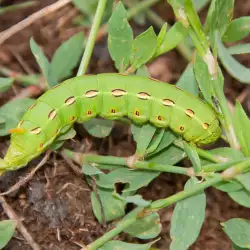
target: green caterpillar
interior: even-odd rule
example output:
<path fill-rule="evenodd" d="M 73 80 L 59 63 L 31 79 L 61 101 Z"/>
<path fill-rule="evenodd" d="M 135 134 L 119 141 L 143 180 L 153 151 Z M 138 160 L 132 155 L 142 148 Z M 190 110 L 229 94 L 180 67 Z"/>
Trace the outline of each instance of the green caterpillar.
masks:
<path fill-rule="evenodd" d="M 0 170 L 3 172 L 20 168 L 47 149 L 62 132 L 64 128 L 71 125 L 75 122 L 84 122 L 94 117 L 98 116 L 108 119 L 116 119 L 126 116 L 138 123 L 144 123 L 149 121 L 157 127 L 170 128 L 176 133 L 182 136 L 186 141 L 198 145 L 207 144 L 213 142 L 219 138 L 221 134 L 219 123 L 212 108 L 203 102 L 198 98 L 172 85 L 155 80 L 137 76 L 126 76 L 114 74 L 100 74 L 95 76 L 93 75 L 82 76 L 70 79 L 52 88 L 37 99 L 36 103 L 29 108 L 16 128 L 11 131 L 11 143 L 5 158 L 0 160 Z"/>

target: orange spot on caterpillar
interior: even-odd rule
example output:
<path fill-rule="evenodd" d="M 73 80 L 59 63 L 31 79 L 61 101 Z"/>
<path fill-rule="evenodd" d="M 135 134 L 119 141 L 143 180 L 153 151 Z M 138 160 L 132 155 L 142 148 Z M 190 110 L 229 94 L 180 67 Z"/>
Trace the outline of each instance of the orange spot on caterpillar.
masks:
<path fill-rule="evenodd" d="M 203 123 L 203 125 L 202 125 L 204 129 L 208 129 L 209 128 L 209 124 L 207 123 Z"/>
<path fill-rule="evenodd" d="M 17 128 L 19 127 L 8 130 L 8 133 L 13 134 L 22 134 L 26 132 L 27 131 L 23 128 Z"/>
<path fill-rule="evenodd" d="M 41 148 L 45 145 L 43 143 L 40 143 L 39 147 Z"/>
<path fill-rule="evenodd" d="M 99 91 L 95 90 L 90 90 L 85 93 L 85 97 L 90 98 L 96 97 L 99 93 Z"/>
<path fill-rule="evenodd" d="M 141 115 L 140 114 L 140 113 L 137 109 L 134 114 L 137 116 Z"/>
<path fill-rule="evenodd" d="M 91 115 L 92 113 L 91 109 L 90 111 L 89 109 L 87 112 L 87 115 Z"/>
<path fill-rule="evenodd" d="M 111 109 L 111 113 L 116 113 L 116 110 L 115 109 Z"/>
<path fill-rule="evenodd" d="M 162 116 L 159 115 L 157 118 L 160 122 L 162 120 Z"/>
<path fill-rule="evenodd" d="M 34 104 L 30 106 L 28 110 L 29 110 L 33 109 L 36 105 L 38 103 L 34 103 Z"/>
<path fill-rule="evenodd" d="M 147 100 L 152 96 L 145 92 L 141 92 L 137 94 L 137 97 L 140 99 L 145 100 Z"/>
<path fill-rule="evenodd" d="M 32 134 L 40 134 L 41 130 L 41 128 L 39 127 L 37 127 L 33 129 L 30 131 Z"/>
<path fill-rule="evenodd" d="M 65 100 L 65 104 L 68 105 L 72 105 L 75 101 L 75 97 L 73 96 L 70 97 Z"/>
<path fill-rule="evenodd" d="M 194 115 L 195 114 L 193 110 L 189 109 L 187 109 L 185 113 L 186 113 L 186 115 L 192 118 Z"/>
<path fill-rule="evenodd" d="M 57 115 L 55 109 L 51 111 L 50 111 L 48 115 L 48 118 L 51 120 L 53 120 L 56 116 Z"/>
<path fill-rule="evenodd" d="M 175 104 L 175 102 L 169 99 L 166 99 L 162 100 L 163 105 L 168 106 L 174 106 Z"/>
<path fill-rule="evenodd" d="M 74 121 L 76 119 L 75 116 L 71 116 L 70 119 L 70 121 Z"/>
<path fill-rule="evenodd" d="M 180 126 L 180 131 L 184 131 L 184 126 Z"/>
<path fill-rule="evenodd" d="M 153 81 L 160 82 L 159 80 L 151 77 L 148 78 Z"/>
<path fill-rule="evenodd" d="M 112 95 L 115 97 L 120 97 L 126 94 L 127 92 L 125 90 L 119 89 L 115 89 L 111 91 Z"/>

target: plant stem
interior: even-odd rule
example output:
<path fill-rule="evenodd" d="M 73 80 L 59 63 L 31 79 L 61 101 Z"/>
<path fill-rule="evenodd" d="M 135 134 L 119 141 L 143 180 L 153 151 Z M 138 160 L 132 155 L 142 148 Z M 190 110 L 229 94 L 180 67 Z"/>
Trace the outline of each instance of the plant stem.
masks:
<path fill-rule="evenodd" d="M 94 19 L 93 18 L 93 23 L 87 43 L 79 68 L 77 74 L 77 76 L 83 75 L 86 73 L 87 69 L 92 53 L 94 47 L 97 34 L 99 28 L 101 23 L 102 18 L 104 13 L 107 0 L 99 0 L 97 8 Z"/>
<path fill-rule="evenodd" d="M 39 81 L 40 76 L 38 75 L 24 75 L 11 70 L 5 67 L 1 66 L 0 67 L 0 74 L 2 74 L 4 76 L 10 77 L 15 79 L 17 81 L 21 82 L 25 84 L 32 85 L 36 85 L 40 82 Z"/>
<path fill-rule="evenodd" d="M 111 230 L 86 247 L 80 250 L 96 250 L 108 241 L 115 237 L 116 236 L 135 222 L 137 221 L 138 215 L 143 209 L 144 208 L 138 207 L 128 214 L 117 224 L 115 228 Z"/>
<path fill-rule="evenodd" d="M 96 155 L 92 154 L 88 154 L 84 155 L 85 154 L 75 153 L 73 152 L 68 150 L 64 150 L 64 153 L 69 157 L 74 160 L 79 164 L 81 165 L 85 162 L 98 164 L 115 165 L 127 166 L 128 168 L 128 161 L 127 163 L 128 158 L 123 157 L 105 156 Z M 152 163 L 144 161 L 136 161 L 133 166 L 133 169 L 143 169 L 153 171 L 165 172 L 172 173 L 188 175 L 188 169 L 183 167 L 161 164 Z"/>
<path fill-rule="evenodd" d="M 217 176 L 200 184 L 198 184 L 188 190 L 182 191 L 165 199 L 161 199 L 151 203 L 150 207 L 146 210 L 151 211 L 159 210 L 159 209 L 167 207 L 179 201 L 189 197 L 207 188 L 216 184 L 217 184 L 223 180 L 223 177 L 220 175 Z"/>

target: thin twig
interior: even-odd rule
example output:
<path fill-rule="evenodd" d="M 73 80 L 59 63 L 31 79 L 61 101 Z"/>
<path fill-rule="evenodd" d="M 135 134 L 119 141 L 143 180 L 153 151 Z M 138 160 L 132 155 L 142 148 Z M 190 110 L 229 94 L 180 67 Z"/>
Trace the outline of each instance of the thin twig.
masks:
<path fill-rule="evenodd" d="M 101 22 L 105 9 L 106 4 L 107 0 L 99 0 L 97 8 L 89 36 L 85 50 L 82 58 L 81 63 L 78 70 L 77 75 L 78 76 L 84 75 L 86 73 L 89 62 L 92 54 L 96 39 L 97 35 Z"/>
<path fill-rule="evenodd" d="M 26 184 L 34 175 L 47 161 L 50 155 L 51 151 L 47 151 L 44 157 L 36 167 L 25 177 L 12 186 L 8 191 L 1 193 L 0 192 L 0 197 L 4 195 L 7 195 L 17 190 L 22 186 Z"/>
<path fill-rule="evenodd" d="M 33 239 L 29 232 L 28 231 L 23 224 L 18 216 L 12 208 L 6 201 L 4 197 L 0 196 L 0 202 L 2 206 L 2 207 L 9 218 L 17 221 L 17 228 L 22 235 L 26 240 L 31 247 L 35 250 L 39 250 L 41 249 Z"/>
<path fill-rule="evenodd" d="M 45 16 L 63 7 L 72 1 L 70 0 L 60 0 L 51 5 L 44 8 L 34 13 L 25 19 L 8 29 L 7 30 L 0 33 L 0 45 L 2 44 L 9 38 L 18 32 L 32 24 L 32 23 Z"/>
<path fill-rule="evenodd" d="M 75 175 L 82 176 L 83 176 L 83 173 L 82 172 L 72 161 L 64 152 L 61 152 L 60 154 L 62 157 L 67 163 L 74 172 L 75 173 L 77 174 Z"/>

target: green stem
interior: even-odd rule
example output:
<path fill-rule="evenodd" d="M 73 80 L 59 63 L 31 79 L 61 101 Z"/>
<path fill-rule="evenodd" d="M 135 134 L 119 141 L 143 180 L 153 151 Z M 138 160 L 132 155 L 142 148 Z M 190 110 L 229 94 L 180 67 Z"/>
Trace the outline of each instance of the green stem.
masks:
<path fill-rule="evenodd" d="M 97 8 L 94 19 L 93 18 L 93 23 L 87 43 L 79 68 L 77 74 L 77 76 L 83 75 L 86 73 L 87 69 L 92 53 L 94 47 L 97 34 L 99 28 L 101 23 L 102 18 L 104 13 L 107 0 L 99 0 Z"/>
<path fill-rule="evenodd" d="M 229 143 L 232 148 L 238 149 L 239 147 L 238 143 L 233 127 L 232 118 L 232 114 L 227 103 L 227 100 L 224 93 L 223 88 L 219 85 L 217 81 L 216 80 L 214 85 L 213 83 L 213 87 L 214 89 L 220 105 L 221 110 L 223 114 L 223 116 L 221 119 L 219 116 L 220 121 L 223 126 L 225 130 L 226 135 Z"/>
<path fill-rule="evenodd" d="M 65 154 L 72 159 L 74 159 L 77 163 L 81 165 L 85 162 L 99 164 L 110 165 L 127 166 L 128 168 L 128 164 L 127 162 L 128 158 L 120 157 L 108 156 L 104 156 L 88 154 L 84 155 L 85 154 L 75 153 L 73 152 L 68 150 L 64 150 Z M 176 166 L 161 164 L 152 163 L 144 161 L 136 161 L 133 166 L 133 169 L 143 169 L 151 171 L 155 171 L 172 173 L 188 175 L 188 173 L 187 168 Z"/>
<path fill-rule="evenodd" d="M 5 67 L 1 66 L 0 67 L 0 73 L 1 75 L 13 78 L 17 81 L 21 82 L 25 84 L 33 85 L 37 85 L 39 81 L 39 75 L 24 75 L 13 71 Z"/>
<path fill-rule="evenodd" d="M 229 159 L 219 155 L 214 155 L 209 152 L 199 148 L 196 148 L 198 155 L 202 157 L 203 158 L 216 163 L 222 163 L 228 161 Z M 184 149 L 183 143 L 180 141 L 176 140 L 175 142 L 174 140 L 174 145 L 182 149 Z"/>
<path fill-rule="evenodd" d="M 96 250 L 110 240 L 116 236 L 131 225 L 137 220 L 138 216 L 138 214 L 144 209 L 140 207 L 135 209 L 127 215 L 117 224 L 115 228 L 106 233 L 101 237 L 97 239 L 97 240 L 93 242 L 85 248 L 81 249 L 84 250 Z"/>
<path fill-rule="evenodd" d="M 189 197 L 196 194 L 205 189 L 216 184 L 217 184 L 223 180 L 223 177 L 220 175 L 217 176 L 200 184 L 198 184 L 188 190 L 182 191 L 165 199 L 161 199 L 156 201 L 152 203 L 148 209 L 148 211 L 153 211 L 168 207 L 173 204 L 179 201 Z"/>
<path fill-rule="evenodd" d="M 216 172 L 225 170 L 232 166 L 233 165 L 238 163 L 243 160 L 236 160 L 232 161 L 223 163 L 209 164 L 202 166 L 202 171 L 206 173 L 212 172 Z"/>

